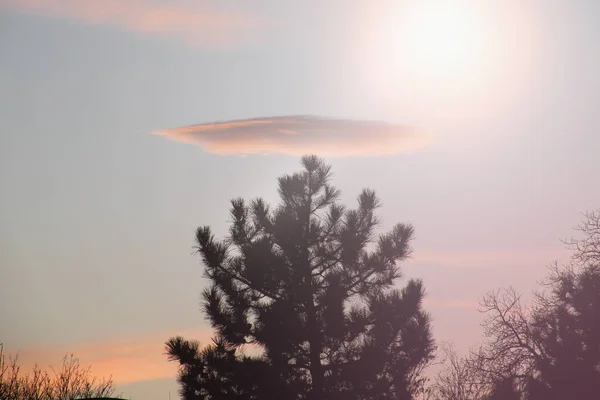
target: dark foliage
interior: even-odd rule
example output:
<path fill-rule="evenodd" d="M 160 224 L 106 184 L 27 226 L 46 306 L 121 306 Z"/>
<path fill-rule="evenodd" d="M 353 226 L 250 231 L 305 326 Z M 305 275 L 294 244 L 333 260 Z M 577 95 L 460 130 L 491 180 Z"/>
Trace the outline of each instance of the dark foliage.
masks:
<path fill-rule="evenodd" d="M 531 328 L 534 336 L 540 343 L 540 351 L 534 363 L 535 372 L 528 382 L 530 400 L 574 398 L 584 400 L 597 399 L 600 394 L 600 263 L 583 265 L 580 269 L 570 268 L 555 271 L 550 277 L 551 293 L 547 296 L 540 296 L 538 308 L 533 313 L 531 319 Z"/>
<path fill-rule="evenodd" d="M 489 396 L 487 396 L 486 400 L 521 400 L 521 396 L 519 392 L 516 388 L 514 382 L 512 378 L 507 378 L 502 380 L 501 380 L 494 385 L 492 392 Z"/>
<path fill-rule="evenodd" d="M 329 184 L 331 174 L 329 166 L 316 156 L 304 156 L 302 160 L 303 171 L 279 178 L 280 205 L 272 209 L 261 198 L 248 203 L 242 199 L 232 200 L 230 235 L 223 241 L 215 240 L 209 227 L 199 227 L 196 236 L 198 248 L 211 284 L 204 292 L 204 311 L 216 332 L 214 343 L 201 349 L 199 343 L 178 337 L 166 342 L 169 359 L 179 362 L 181 391 L 185 399 L 316 399 L 321 400 L 354 399 L 411 399 L 423 386 L 422 370 L 432 358 L 433 346 L 428 315 L 421 309 L 424 290 L 421 281 L 411 280 L 401 289 L 394 285 L 401 275 L 397 263 L 409 257 L 413 228 L 406 224 L 397 224 L 387 233 L 374 236 L 379 221 L 374 212 L 381 204 L 373 191 L 365 190 L 358 196 L 358 207 L 352 211 L 337 202 L 339 191 Z"/>

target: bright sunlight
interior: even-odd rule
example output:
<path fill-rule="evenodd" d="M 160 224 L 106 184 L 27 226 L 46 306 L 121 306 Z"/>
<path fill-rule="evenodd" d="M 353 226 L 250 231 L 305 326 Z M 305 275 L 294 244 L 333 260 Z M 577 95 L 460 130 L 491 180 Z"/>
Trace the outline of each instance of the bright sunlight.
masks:
<path fill-rule="evenodd" d="M 500 3 L 471 0 L 412 0 L 382 2 L 376 12 L 366 18 L 359 51 L 362 55 L 363 71 L 366 84 L 391 112 L 401 111 L 406 112 L 411 107 L 422 110 L 427 115 L 435 110 L 437 116 L 451 113 L 455 117 L 472 113 L 482 116 L 484 102 L 489 113 L 501 113 L 518 106 L 534 81 L 531 73 L 538 22 L 528 5 L 512 2 Z M 401 110 L 397 110 L 398 105 L 408 98 L 409 102 L 404 102 Z"/>
<path fill-rule="evenodd" d="M 466 2 L 439 2 L 423 1 L 414 3 L 409 6 L 399 7 L 391 12 L 388 20 L 384 27 L 382 45 L 387 53 L 392 65 L 397 66 L 407 62 L 407 57 L 413 66 L 422 74 L 434 77 L 459 78 L 469 73 L 481 63 L 484 55 L 486 42 L 486 33 L 481 14 L 473 5 Z"/>

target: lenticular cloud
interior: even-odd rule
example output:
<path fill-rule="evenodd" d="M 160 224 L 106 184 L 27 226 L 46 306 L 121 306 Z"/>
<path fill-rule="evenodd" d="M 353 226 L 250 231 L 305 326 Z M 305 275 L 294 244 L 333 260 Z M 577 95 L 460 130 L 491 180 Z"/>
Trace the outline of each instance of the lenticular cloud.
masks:
<path fill-rule="evenodd" d="M 308 116 L 278 116 L 260 118 L 208 123 L 160 131 L 154 133 L 172 140 L 200 146 L 206 152 L 225 155 L 270 154 L 277 153 L 298 156 L 309 153 L 327 156 L 366 156 L 395 154 L 410 151 L 423 146 L 428 143 L 427 136 L 409 127 L 373 121 L 338 119 Z"/>

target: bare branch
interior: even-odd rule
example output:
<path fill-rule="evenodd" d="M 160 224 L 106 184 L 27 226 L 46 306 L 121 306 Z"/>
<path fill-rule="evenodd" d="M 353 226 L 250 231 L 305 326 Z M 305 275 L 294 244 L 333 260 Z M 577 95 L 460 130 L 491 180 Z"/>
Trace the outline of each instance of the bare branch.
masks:
<path fill-rule="evenodd" d="M 72 355 L 64 357 L 62 366 L 60 370 L 51 369 L 52 374 L 39 368 L 37 363 L 30 373 L 23 373 L 18 362 L 18 356 L 10 357 L 8 363 L 5 357 L 2 344 L 0 344 L 0 399 L 23 400 L 69 400 L 75 398 L 95 398 L 110 397 L 114 395 L 115 389 L 112 378 L 99 380 L 91 374 L 91 369 L 81 367 L 77 358 Z"/>

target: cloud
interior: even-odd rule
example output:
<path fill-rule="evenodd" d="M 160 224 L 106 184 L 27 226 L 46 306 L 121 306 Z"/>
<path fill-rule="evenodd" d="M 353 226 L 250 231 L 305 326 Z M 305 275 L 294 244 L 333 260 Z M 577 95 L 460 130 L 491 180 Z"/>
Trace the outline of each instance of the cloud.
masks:
<path fill-rule="evenodd" d="M 415 266 L 440 266 L 470 268 L 497 268 L 500 266 L 512 266 L 520 268 L 525 267 L 533 268 L 544 267 L 554 260 L 568 256 L 568 250 L 562 247 L 545 247 L 543 248 L 519 249 L 497 249 L 462 251 L 427 251 L 415 252 L 409 264 Z"/>
<path fill-rule="evenodd" d="M 224 155 L 268 154 L 277 153 L 298 156 L 309 153 L 315 153 L 325 156 L 358 156 L 387 155 L 410 151 L 423 146 L 428 142 L 428 136 L 408 127 L 373 121 L 338 119 L 308 116 L 278 116 L 202 124 L 160 131 L 154 133 L 176 141 L 197 145 L 207 152 Z"/>
<path fill-rule="evenodd" d="M 221 11 L 207 6 L 207 2 L 164 1 L 160 4 L 155 0 L 101 0 L 0 0 L 0 5 L 41 15 L 56 17 L 63 17 L 83 21 L 90 24 L 109 25 L 116 26 L 135 32 L 179 37 L 194 45 L 207 46 L 223 46 L 251 40 L 249 34 L 265 24 L 256 17 L 242 13 Z"/>
<path fill-rule="evenodd" d="M 211 343 L 212 331 L 208 329 L 194 332 L 171 332 L 155 333 L 143 336 L 115 338 L 101 342 L 89 343 L 84 343 L 67 348 L 62 346 L 54 347 L 40 347 L 20 349 L 14 349 L 6 348 L 7 353 L 13 354 L 18 353 L 19 363 L 24 371 L 30 371 L 36 363 L 43 369 L 49 369 L 52 365 L 55 369 L 60 368 L 64 354 L 72 354 L 79 359 L 80 364 L 86 368 L 90 365 L 92 375 L 101 378 L 111 377 L 116 384 L 122 384 L 140 381 L 175 377 L 177 370 L 177 365 L 167 360 L 164 348 L 164 342 L 173 336 L 180 335 L 186 338 L 199 340 L 203 345 Z"/>

